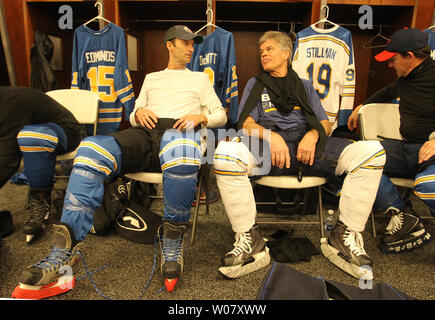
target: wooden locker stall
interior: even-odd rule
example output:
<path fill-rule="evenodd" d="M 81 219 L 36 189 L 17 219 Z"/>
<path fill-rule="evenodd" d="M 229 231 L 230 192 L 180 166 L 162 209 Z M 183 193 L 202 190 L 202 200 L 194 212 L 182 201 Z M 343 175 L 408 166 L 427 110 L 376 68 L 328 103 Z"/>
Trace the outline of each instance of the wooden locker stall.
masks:
<path fill-rule="evenodd" d="M 207 7 L 205 1 L 146 1 L 118 0 L 118 7 L 120 20 L 120 24 L 124 29 L 126 33 L 131 35 L 138 40 L 138 71 L 130 71 L 132 79 L 135 95 L 138 96 L 145 76 L 148 73 L 162 70 L 167 67 L 168 59 L 168 53 L 163 41 L 166 30 L 173 25 L 181 24 L 186 25 L 194 32 L 203 26 L 207 21 L 206 11 Z"/>
<path fill-rule="evenodd" d="M 378 53 L 384 50 L 387 42 L 383 37 L 389 38 L 392 33 L 406 26 L 411 26 L 413 11 L 414 7 L 410 5 L 411 1 L 394 1 L 384 2 L 378 1 L 373 1 L 371 5 L 373 16 L 373 29 L 361 29 L 358 22 L 362 15 L 358 12 L 359 8 L 364 1 L 328 1 L 329 13 L 328 21 L 329 20 L 349 30 L 352 35 L 354 53 L 356 76 L 356 86 L 354 106 L 361 104 L 366 98 L 376 91 L 394 80 L 395 74 L 393 70 L 389 69 L 387 63 L 377 62 L 373 57 Z M 383 6 L 378 4 L 383 2 Z"/>
<path fill-rule="evenodd" d="M 10 15 L 7 18 L 9 30 L 12 30 L 11 40 L 18 81 L 18 85 L 26 86 L 30 86 L 30 76 L 31 70 L 30 51 L 34 41 L 34 30 L 40 30 L 51 36 L 57 37 L 60 41 L 60 51 L 62 65 L 58 70 L 54 70 L 58 88 L 69 88 L 71 83 L 71 70 L 73 37 L 75 28 L 88 21 L 98 15 L 98 11 L 95 5 L 96 1 L 84 0 L 57 1 L 49 0 L 4 0 L 5 11 Z M 66 5 L 70 6 L 72 10 L 73 24 L 71 29 L 67 28 L 62 29 L 59 25 L 59 20 L 64 13 L 59 13 L 59 9 L 62 5 Z M 93 29 L 98 30 L 100 26 L 98 22 L 93 22 L 87 26 Z M 115 17 L 112 13 L 109 17 Z"/>
<path fill-rule="evenodd" d="M 273 30 L 288 33 L 293 29 L 295 33 L 310 24 L 312 3 L 309 1 L 283 1 L 279 2 L 265 1 L 256 2 L 248 1 L 240 1 L 216 0 L 216 24 L 224 29 L 233 33 L 235 43 L 237 58 L 237 69 L 239 96 L 240 99 L 247 81 L 261 71 L 259 51 L 257 41 L 265 31 Z"/>
<path fill-rule="evenodd" d="M 350 30 L 353 37 L 357 76 L 355 105 L 359 104 L 369 95 L 394 79 L 395 75 L 384 63 L 375 62 L 372 57 L 383 48 L 364 49 L 364 44 L 379 32 L 382 25 L 382 35 L 388 37 L 395 31 L 407 25 L 423 29 L 431 25 L 435 4 L 434 0 L 327 0 L 329 11 L 328 19 Z M 261 70 L 257 42 L 258 37 L 267 30 L 278 30 L 289 32 L 291 28 L 297 32 L 319 20 L 321 4 L 326 0 L 212 0 L 214 23 L 234 34 L 237 57 L 237 73 L 239 80 L 239 96 L 240 98 L 247 80 Z M 135 93 L 139 94 L 144 77 L 147 73 L 163 69 L 167 63 L 167 52 L 162 42 L 165 32 L 169 26 L 176 24 L 186 24 L 195 32 L 207 22 L 207 0 L 100 0 L 104 6 L 104 17 L 123 28 L 126 33 L 137 39 L 137 71 L 131 71 Z M 59 87 L 69 87 L 70 81 L 72 44 L 74 29 L 98 14 L 94 0 L 3 0 L 5 15 L 8 26 L 18 85 L 30 86 L 30 49 L 33 44 L 33 31 L 39 29 L 61 38 L 63 49 L 63 70 L 55 71 Z M 65 4 L 71 6 L 74 13 L 74 25 L 72 30 L 61 30 L 58 25 L 58 19 L 62 16 L 58 12 L 59 7 Z M 373 10 L 373 30 L 363 30 L 358 27 L 358 21 L 361 15 L 357 11 L 361 5 L 370 5 Z"/>

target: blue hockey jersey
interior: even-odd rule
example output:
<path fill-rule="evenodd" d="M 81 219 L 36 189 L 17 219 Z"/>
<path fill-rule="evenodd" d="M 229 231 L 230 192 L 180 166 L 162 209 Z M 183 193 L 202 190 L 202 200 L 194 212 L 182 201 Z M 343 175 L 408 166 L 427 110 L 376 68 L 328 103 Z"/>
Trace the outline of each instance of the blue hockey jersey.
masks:
<path fill-rule="evenodd" d="M 427 30 L 423 30 L 428 34 L 428 45 L 430 46 L 431 50 L 431 56 L 435 61 L 435 31 L 429 30 L 431 29 L 425 29 Z"/>
<path fill-rule="evenodd" d="M 125 112 L 125 119 L 129 119 L 130 114 L 134 108 L 135 100 L 132 83 L 129 72 L 126 52 L 125 37 L 123 29 L 111 23 L 100 30 L 95 31 L 83 25 L 77 28 L 74 33 L 73 51 L 72 58 L 72 76 L 71 89 L 79 89 L 90 90 L 99 94 L 100 100 L 98 119 L 97 134 L 103 135 L 118 131 L 122 118 L 122 112 Z"/>
<path fill-rule="evenodd" d="M 237 122 L 238 108 L 238 81 L 236 73 L 236 55 L 233 37 L 231 33 L 217 26 L 214 32 L 204 37 L 204 41 L 200 44 L 195 44 L 194 51 L 191 61 L 186 67 L 193 71 L 201 71 L 207 73 L 218 97 L 227 113 L 229 122 L 234 124 Z"/>

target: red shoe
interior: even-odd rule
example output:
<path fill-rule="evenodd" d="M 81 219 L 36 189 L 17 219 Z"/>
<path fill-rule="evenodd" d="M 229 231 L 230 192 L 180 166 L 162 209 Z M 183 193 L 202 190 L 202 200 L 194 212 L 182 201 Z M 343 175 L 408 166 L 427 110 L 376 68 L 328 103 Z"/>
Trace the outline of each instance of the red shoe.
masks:
<path fill-rule="evenodd" d="M 205 191 L 203 191 L 200 196 L 200 205 L 209 204 L 215 203 L 218 199 L 218 196 L 216 192 L 210 191 L 208 193 L 208 198 L 206 195 Z M 196 198 L 195 198 L 192 204 L 192 208 L 196 206 Z"/>

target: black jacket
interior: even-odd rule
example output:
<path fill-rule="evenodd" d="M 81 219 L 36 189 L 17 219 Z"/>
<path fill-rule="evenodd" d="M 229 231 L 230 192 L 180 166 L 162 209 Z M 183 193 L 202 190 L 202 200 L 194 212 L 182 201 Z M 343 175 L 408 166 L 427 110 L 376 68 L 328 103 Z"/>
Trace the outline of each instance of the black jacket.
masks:
<path fill-rule="evenodd" d="M 53 44 L 48 35 L 41 31 L 36 30 L 34 34 L 34 45 L 31 49 L 31 87 L 39 90 L 45 92 L 56 89 L 56 81 L 55 76 L 51 68 L 50 63 L 51 59 L 53 55 Z"/>
<path fill-rule="evenodd" d="M 406 141 L 414 143 L 423 143 L 428 140 L 429 134 L 435 130 L 435 61 L 429 57 L 418 66 L 410 72 L 407 76 L 399 78 L 394 82 L 373 94 L 362 104 L 377 103 L 388 103 L 400 96 L 400 102 L 399 109 L 401 118 L 400 133 Z"/>

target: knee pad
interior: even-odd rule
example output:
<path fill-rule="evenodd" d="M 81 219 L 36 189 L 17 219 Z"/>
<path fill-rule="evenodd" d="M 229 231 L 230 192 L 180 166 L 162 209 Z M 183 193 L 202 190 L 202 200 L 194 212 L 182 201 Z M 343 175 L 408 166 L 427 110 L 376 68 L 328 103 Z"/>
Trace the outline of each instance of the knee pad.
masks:
<path fill-rule="evenodd" d="M 416 176 L 414 187 L 414 191 L 415 195 L 421 199 L 426 205 L 428 205 L 431 211 L 432 215 L 435 211 L 435 165 L 431 165 L 426 169 L 418 174 Z"/>
<path fill-rule="evenodd" d="M 27 125 L 17 134 L 17 141 L 21 151 L 23 154 L 38 153 L 45 153 L 46 157 L 54 152 L 59 142 L 58 135 L 53 129 L 46 125 Z"/>
<path fill-rule="evenodd" d="M 122 156 L 122 151 L 114 137 L 108 136 L 93 136 L 83 139 L 78 148 L 74 162 L 74 169 L 84 169 L 100 176 L 108 176 L 113 173 L 115 174 L 120 171 Z"/>
<path fill-rule="evenodd" d="M 340 175 L 346 171 L 350 173 L 355 173 L 360 170 L 367 170 L 379 172 L 383 170 L 386 160 L 385 151 L 379 141 L 359 141 L 346 147 L 340 156 L 336 170 L 336 174 Z"/>
<path fill-rule="evenodd" d="M 27 125 L 17 134 L 17 142 L 22 153 L 25 169 L 25 173 L 29 181 L 30 188 L 49 188 L 52 186 L 54 174 L 56 158 L 56 149 L 63 139 L 59 139 L 60 134 L 51 126 L 47 124 L 39 124 L 35 125 Z"/>
<path fill-rule="evenodd" d="M 250 152 L 246 145 L 240 142 L 230 141 L 232 142 L 221 141 L 216 149 L 214 157 L 214 166 L 216 175 L 229 176 L 240 176 L 247 175 L 249 171 L 250 157 Z"/>
<path fill-rule="evenodd" d="M 175 129 L 173 130 L 167 130 L 163 135 L 161 139 L 159 156 L 161 167 L 163 173 L 167 172 L 175 174 L 191 174 L 197 172 L 202 162 L 201 138 L 200 134 L 192 131 L 184 132 Z"/>

